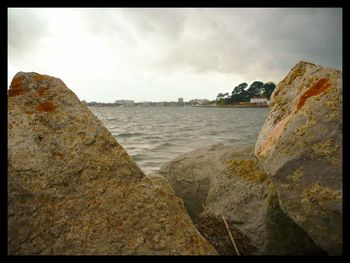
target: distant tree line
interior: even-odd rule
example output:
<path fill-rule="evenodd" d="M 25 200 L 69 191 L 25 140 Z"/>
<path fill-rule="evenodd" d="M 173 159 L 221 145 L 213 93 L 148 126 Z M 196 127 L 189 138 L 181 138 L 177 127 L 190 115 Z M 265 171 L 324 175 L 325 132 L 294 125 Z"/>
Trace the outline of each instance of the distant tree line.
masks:
<path fill-rule="evenodd" d="M 116 107 L 120 106 L 129 107 L 139 107 L 137 106 L 146 107 L 176 107 L 191 106 L 195 106 L 199 103 L 195 101 L 197 100 L 192 100 L 188 102 L 178 103 L 180 102 L 174 101 L 153 102 L 136 102 L 131 105 L 123 105 L 120 103 L 115 103 L 117 102 L 112 103 L 96 102 L 95 101 L 87 102 L 84 100 L 80 101 L 88 106 L 99 107 Z M 206 100 L 204 100 L 203 104 L 210 104 L 211 102 L 212 101 Z M 212 102 L 215 103 L 215 100 Z"/>
<path fill-rule="evenodd" d="M 218 104 L 222 105 L 233 104 L 241 102 L 249 102 L 251 98 L 256 97 L 263 97 L 269 99 L 272 93 L 276 86 L 273 82 L 270 82 L 264 83 L 260 81 L 254 81 L 247 89 L 248 85 L 248 84 L 244 82 L 235 87 L 231 93 L 231 95 L 228 93 L 219 93 L 217 96 L 216 100 Z"/>

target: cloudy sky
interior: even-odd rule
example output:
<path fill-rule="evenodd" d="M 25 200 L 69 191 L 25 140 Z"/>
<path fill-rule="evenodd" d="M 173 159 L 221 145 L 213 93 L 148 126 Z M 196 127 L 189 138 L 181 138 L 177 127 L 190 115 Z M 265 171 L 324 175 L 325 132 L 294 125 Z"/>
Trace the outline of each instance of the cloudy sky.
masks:
<path fill-rule="evenodd" d="M 196 98 L 214 99 L 219 92 L 232 92 L 233 88 L 244 81 L 251 85 L 254 80 L 279 82 L 298 61 L 302 60 L 342 70 L 342 9 L 338 8 L 256 8 L 195 9 L 191 8 L 148 8 L 144 9 L 128 8 L 99 9 L 93 8 L 70 9 L 58 8 L 9 8 L 8 13 L 8 82 L 18 71 L 33 72 L 50 75 L 60 78 L 82 100 L 90 101 L 113 102 L 117 99 L 132 99 L 136 101 L 175 101 L 181 96 L 186 101 Z"/>

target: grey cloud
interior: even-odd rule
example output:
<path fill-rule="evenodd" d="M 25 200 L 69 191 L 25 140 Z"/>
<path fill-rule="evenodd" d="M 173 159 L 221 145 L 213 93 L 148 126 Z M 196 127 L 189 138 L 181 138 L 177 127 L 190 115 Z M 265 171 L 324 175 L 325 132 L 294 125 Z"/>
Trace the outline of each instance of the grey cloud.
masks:
<path fill-rule="evenodd" d="M 40 13 L 40 9 L 23 9 L 18 8 L 14 9 L 8 9 L 8 43 L 9 47 L 13 49 L 14 52 L 16 52 L 18 57 L 28 50 L 33 47 L 39 42 L 41 38 L 46 36 L 50 34 L 47 23 L 44 21 L 48 18 L 45 15 Z"/>
<path fill-rule="evenodd" d="M 158 66 L 167 72 L 175 71 L 187 66 L 200 73 L 214 71 L 237 74 L 252 78 L 262 72 L 270 73 L 271 78 L 278 77 L 270 72 L 285 72 L 300 60 L 308 60 L 318 63 L 339 66 L 341 51 L 339 47 L 341 43 L 340 10 L 332 9 L 123 9 L 122 13 L 126 23 L 133 27 L 141 35 L 141 42 L 148 39 L 163 40 L 168 40 L 168 42 L 156 43 L 162 46 L 163 58 Z"/>
<path fill-rule="evenodd" d="M 325 65 L 341 68 L 341 44 L 342 40 L 341 15 L 341 10 L 337 9 L 269 9 L 265 10 L 253 9 L 242 10 L 230 9 L 220 14 L 220 10 L 211 9 L 198 12 L 197 16 L 200 21 L 193 30 L 197 30 L 205 36 L 204 40 L 199 41 L 190 37 L 183 38 L 177 41 L 177 45 L 171 48 L 169 53 L 165 55 L 164 59 L 161 65 L 172 69 L 187 65 L 199 72 L 208 71 L 217 71 L 225 73 L 233 73 L 252 77 L 262 70 L 267 70 L 284 72 L 300 60 L 307 60 Z M 264 65 L 264 69 L 258 67 Z"/>
<path fill-rule="evenodd" d="M 167 37 L 173 40 L 177 38 L 182 34 L 187 15 L 190 9 L 162 8 L 150 9 L 129 8 L 127 9 L 123 9 L 123 17 L 129 22 L 133 24 L 140 33 L 144 36 L 148 36 L 152 37 L 158 36 L 163 37 Z"/>
<path fill-rule="evenodd" d="M 224 8 L 205 9 L 179 8 L 129 8 L 123 9 L 116 8 L 112 9 L 78 9 L 77 13 L 81 16 L 89 33 L 99 36 L 110 42 L 115 41 L 118 37 L 131 44 L 140 43 L 150 40 L 155 45 L 161 45 L 163 59 L 158 63 L 158 68 L 164 67 L 164 71 L 174 70 L 188 66 L 196 72 L 216 71 L 250 76 L 260 71 L 259 65 L 263 65 L 265 70 L 275 71 L 279 69 L 283 71 L 302 59 L 341 68 L 342 45 L 341 9 L 292 8 L 288 9 L 264 8 Z M 33 44 L 47 32 L 46 24 L 42 17 L 36 16 L 30 12 L 17 13 L 9 16 L 9 45 L 19 51 Z"/>

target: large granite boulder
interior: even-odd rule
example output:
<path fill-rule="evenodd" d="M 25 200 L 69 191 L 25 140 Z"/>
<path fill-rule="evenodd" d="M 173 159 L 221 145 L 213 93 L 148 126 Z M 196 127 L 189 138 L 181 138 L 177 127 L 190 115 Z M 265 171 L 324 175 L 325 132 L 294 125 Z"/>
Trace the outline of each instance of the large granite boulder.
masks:
<path fill-rule="evenodd" d="M 215 173 L 219 173 L 224 167 L 219 164 L 224 160 L 229 160 L 233 149 L 222 144 L 216 144 L 214 145 L 199 149 L 180 155 L 173 160 L 164 164 L 160 169 L 159 172 L 162 176 L 166 177 L 177 195 L 183 199 L 187 210 L 192 219 L 196 219 L 203 210 L 203 204 L 205 204 L 209 189 L 211 179 Z"/>
<path fill-rule="evenodd" d="M 102 124 L 63 82 L 59 79 L 44 75 L 20 72 L 13 79 L 8 94 L 8 253 L 13 255 L 36 254 L 106 254 L 110 255 L 143 254 L 216 254 L 215 250 L 196 230 L 184 208 L 182 200 L 175 196 L 171 188 L 164 178 L 146 177 L 136 164 Z"/>
<path fill-rule="evenodd" d="M 319 254 L 323 253 L 300 227 L 287 217 L 280 208 L 275 188 L 259 165 L 254 155 L 254 145 L 245 147 L 231 147 L 219 144 L 199 149 L 179 156 L 172 161 L 164 165 L 160 170 L 160 174 L 167 178 L 177 195 L 182 198 L 189 213 L 194 221 L 204 216 L 203 204 L 211 214 L 220 218 L 223 214 L 237 229 L 250 238 L 251 243 L 258 249 L 251 254 L 290 255 Z"/>
<path fill-rule="evenodd" d="M 342 254 L 342 248 L 342 73 L 336 69 L 328 68 L 305 62 L 299 62 L 277 86 L 272 95 L 270 103 L 270 111 L 259 135 L 255 149 L 255 154 L 262 166 L 276 186 L 280 204 L 282 209 L 289 217 L 306 231 L 315 242 L 319 246 L 331 254 Z"/>

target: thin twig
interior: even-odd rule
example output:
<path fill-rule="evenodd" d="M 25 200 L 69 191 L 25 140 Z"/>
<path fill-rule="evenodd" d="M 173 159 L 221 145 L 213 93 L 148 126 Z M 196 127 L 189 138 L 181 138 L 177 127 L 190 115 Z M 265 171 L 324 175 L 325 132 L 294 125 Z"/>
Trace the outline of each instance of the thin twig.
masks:
<path fill-rule="evenodd" d="M 224 222 L 230 237 L 232 243 L 234 247 L 237 254 L 237 255 L 241 255 L 240 254 L 238 250 L 234 240 L 231 232 L 224 216 L 223 214 L 222 217 L 222 218 Z"/>
<path fill-rule="evenodd" d="M 208 216 L 209 217 L 210 216 L 208 211 L 202 202 L 202 205 L 204 209 L 204 210 Z"/>

